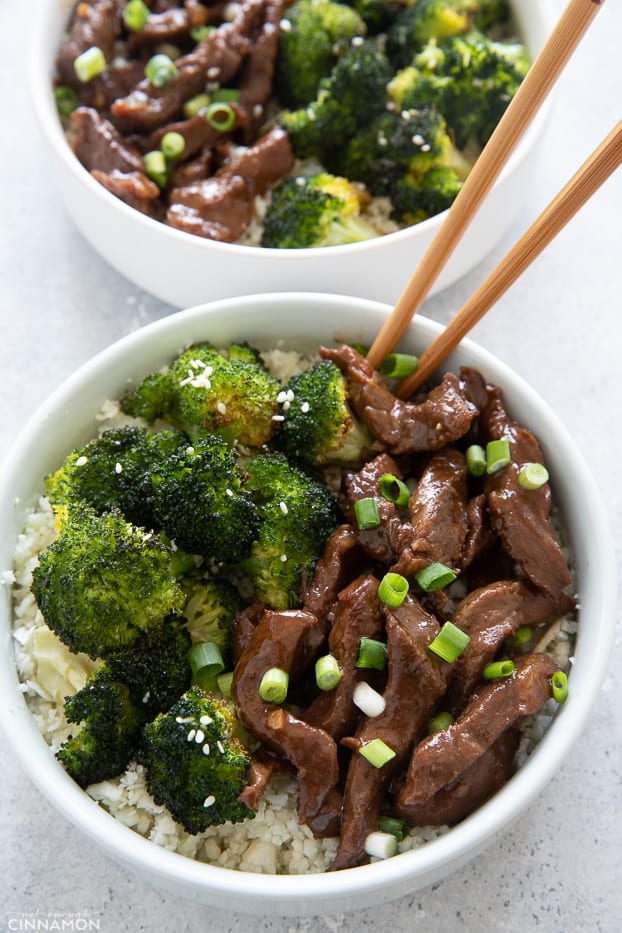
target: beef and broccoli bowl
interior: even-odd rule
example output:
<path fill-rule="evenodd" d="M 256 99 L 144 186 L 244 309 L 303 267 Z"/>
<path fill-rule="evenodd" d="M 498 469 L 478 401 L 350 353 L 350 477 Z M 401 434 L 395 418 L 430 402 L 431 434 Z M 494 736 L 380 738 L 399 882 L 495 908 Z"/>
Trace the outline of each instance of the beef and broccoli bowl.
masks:
<path fill-rule="evenodd" d="M 12 569 L 16 660 L 26 709 L 45 738 L 48 766 L 120 831 L 207 869 L 228 869 L 230 875 L 302 876 L 313 883 L 362 871 L 407 871 L 438 845 L 454 849 L 479 826 L 502 825 L 536 794 L 585 718 L 586 686 L 604 664 L 594 626 L 611 627 L 593 587 L 594 562 L 585 556 L 586 521 L 597 531 L 599 512 L 567 437 L 537 397 L 490 357 L 467 347 L 417 397 L 399 401 L 393 375 L 372 370 L 363 355 L 383 310 L 345 298 L 275 295 L 238 302 L 238 321 L 232 323 L 230 302 L 170 317 L 119 344 L 77 403 L 76 420 L 44 460 L 28 466 L 32 481 Z M 418 321 L 397 366 L 423 347 L 435 325 Z M 312 315 L 322 346 L 295 322 Z"/>

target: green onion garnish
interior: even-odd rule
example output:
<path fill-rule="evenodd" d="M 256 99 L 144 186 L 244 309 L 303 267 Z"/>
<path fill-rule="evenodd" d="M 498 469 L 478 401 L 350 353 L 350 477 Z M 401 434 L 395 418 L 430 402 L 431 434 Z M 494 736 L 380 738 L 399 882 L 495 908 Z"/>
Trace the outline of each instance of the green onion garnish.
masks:
<path fill-rule="evenodd" d="M 531 626 L 523 625 L 518 627 L 511 639 L 513 646 L 518 649 L 522 648 L 531 640 L 533 633 Z"/>
<path fill-rule="evenodd" d="M 236 88 L 220 88 L 211 92 L 211 100 L 214 102 L 227 102 L 234 103 L 240 101 L 240 91 Z"/>
<path fill-rule="evenodd" d="M 123 20 L 127 29 L 131 31 L 138 31 L 142 29 L 148 20 L 150 13 L 149 9 L 142 0 L 129 0 L 123 11 Z"/>
<path fill-rule="evenodd" d="M 92 46 L 74 59 L 73 65 L 77 78 L 83 83 L 87 83 L 101 73 L 106 68 L 106 60 L 103 52 L 98 46 Z"/>
<path fill-rule="evenodd" d="M 439 633 L 436 637 L 428 646 L 429 649 L 447 662 L 454 663 L 468 644 L 470 640 L 470 636 L 461 630 L 451 622 L 447 621 L 442 627 Z"/>
<path fill-rule="evenodd" d="M 180 157 L 184 153 L 186 142 L 184 136 L 177 132 L 171 131 L 164 134 L 161 140 L 161 149 L 167 159 L 175 159 Z"/>
<path fill-rule="evenodd" d="M 499 661 L 489 663 L 483 668 L 482 675 L 485 680 L 495 680 L 504 678 L 509 676 L 515 671 L 515 665 L 511 658 Z"/>
<path fill-rule="evenodd" d="M 385 643 L 365 637 L 361 637 L 359 644 L 359 651 L 355 667 L 360 668 L 382 670 L 386 667 L 387 659 L 387 649 Z"/>
<path fill-rule="evenodd" d="M 176 65 L 168 55 L 162 53 L 158 53 L 150 58 L 146 64 L 144 70 L 145 77 L 149 80 L 153 87 L 160 88 L 167 84 L 177 73 Z"/>
<path fill-rule="evenodd" d="M 224 673 L 220 674 L 217 678 L 217 685 L 219 690 L 224 697 L 231 700 L 232 694 L 233 671 Z"/>
<path fill-rule="evenodd" d="M 415 574 L 415 579 L 420 588 L 427 592 L 433 592 L 442 589 L 454 581 L 457 575 L 452 569 L 439 562 L 433 562 Z"/>
<path fill-rule="evenodd" d="M 200 671 L 204 671 L 208 668 L 214 676 L 220 674 L 224 669 L 224 664 L 220 648 L 217 644 L 210 642 L 205 642 L 194 645 L 188 650 L 188 659 L 192 672 L 196 674 Z"/>
<path fill-rule="evenodd" d="M 519 485 L 526 490 L 537 490 L 547 483 L 549 479 L 549 473 L 545 466 L 538 462 L 524 464 L 519 470 L 518 479 Z"/>
<path fill-rule="evenodd" d="M 235 122 L 235 112 L 228 102 L 214 102 L 209 105 L 205 113 L 205 118 L 211 127 L 220 132 L 226 132 L 232 128 Z"/>
<path fill-rule="evenodd" d="M 408 502 L 410 497 L 410 488 L 401 480 L 392 474 L 386 473 L 381 476 L 379 482 L 379 491 L 383 498 L 399 507 L 405 506 Z"/>
<path fill-rule="evenodd" d="M 487 443 L 486 450 L 486 472 L 490 475 L 495 474 L 508 465 L 511 461 L 509 440 L 505 438 L 491 441 Z"/>
<path fill-rule="evenodd" d="M 288 690 L 289 677 L 287 672 L 279 668 L 271 668 L 263 674 L 259 687 L 259 695 L 264 702 L 278 704 L 282 703 L 286 698 Z"/>
<path fill-rule="evenodd" d="M 363 498 L 358 500 L 354 504 L 354 510 L 357 523 L 359 530 L 363 530 L 375 528 L 381 524 L 379 515 L 377 501 L 373 498 Z"/>
<path fill-rule="evenodd" d="M 378 831 L 385 833 L 389 833 L 394 836 L 395 836 L 398 841 L 402 841 L 406 836 L 408 829 L 406 822 L 400 819 L 393 817 L 383 816 L 379 818 L 378 825 Z"/>
<path fill-rule="evenodd" d="M 199 42 L 213 32 L 214 32 L 215 28 L 214 26 L 202 25 L 200 26 L 195 26 L 191 28 L 190 33 L 191 38 L 196 42 Z"/>
<path fill-rule="evenodd" d="M 203 93 L 190 98 L 183 104 L 183 114 L 188 120 L 206 110 L 210 103 L 210 98 L 208 94 Z"/>
<path fill-rule="evenodd" d="M 391 608 L 397 608 L 403 603 L 409 589 L 409 584 L 407 579 L 401 575 L 393 572 L 388 572 L 381 581 L 378 588 L 378 597 L 384 604 Z"/>
<path fill-rule="evenodd" d="M 466 463 L 468 472 L 472 475 L 478 477 L 483 475 L 486 471 L 487 466 L 485 450 L 480 445 L 474 444 L 468 447 L 466 451 Z"/>
<path fill-rule="evenodd" d="M 364 842 L 365 853 L 374 858 L 383 859 L 391 858 L 397 853 L 398 845 L 398 841 L 394 834 L 375 831 L 368 834 Z"/>
<path fill-rule="evenodd" d="M 57 109 L 61 116 L 68 117 L 75 110 L 79 103 L 78 97 L 73 88 L 66 86 L 60 86 L 54 89 L 54 95 Z"/>
<path fill-rule="evenodd" d="M 552 675 L 551 682 L 551 688 L 552 696 L 558 704 L 565 701 L 568 695 L 568 678 L 564 671 L 558 670 Z"/>
<path fill-rule="evenodd" d="M 397 353 L 391 353 L 385 357 L 380 366 L 380 373 L 384 376 L 390 378 L 403 378 L 415 372 L 418 365 L 418 357 L 409 354 Z"/>
<path fill-rule="evenodd" d="M 429 721 L 427 728 L 428 733 L 431 734 L 445 730 L 455 722 L 454 718 L 448 711 L 441 711 Z"/>
<path fill-rule="evenodd" d="M 316 683 L 319 689 L 325 691 L 333 690 L 337 685 L 341 679 L 342 673 L 336 658 L 333 655 L 329 654 L 318 659 L 315 665 L 315 675 Z"/>
<path fill-rule="evenodd" d="M 165 187 L 167 182 L 167 166 L 164 154 L 161 150 L 154 150 L 143 155 L 143 165 L 145 174 L 161 188 Z"/>
<path fill-rule="evenodd" d="M 376 768 L 380 768 L 394 758 L 396 754 L 381 738 L 376 738 L 360 746 L 358 750 L 361 755 L 371 764 Z"/>

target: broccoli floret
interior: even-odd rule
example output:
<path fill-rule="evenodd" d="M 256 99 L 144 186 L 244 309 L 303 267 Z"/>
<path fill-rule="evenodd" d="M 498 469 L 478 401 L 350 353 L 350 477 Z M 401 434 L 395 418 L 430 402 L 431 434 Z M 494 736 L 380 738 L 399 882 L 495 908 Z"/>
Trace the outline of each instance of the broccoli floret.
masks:
<path fill-rule="evenodd" d="M 353 37 L 366 35 L 366 26 L 360 16 L 349 6 L 329 0 L 298 0 L 286 10 L 287 29 L 281 26 L 278 52 L 275 65 L 275 88 L 282 107 L 302 107 L 315 98 L 321 78 L 328 75 L 337 58 L 346 48 Z"/>
<path fill-rule="evenodd" d="M 174 575 L 171 549 L 157 536 L 131 524 L 119 512 L 113 511 L 99 515 L 85 506 L 70 512 L 56 539 L 42 554 L 34 571 L 32 588 L 39 607 L 48 625 L 74 653 L 83 652 L 94 658 L 105 658 L 131 647 L 147 637 L 157 642 L 168 615 L 181 612 L 186 598 Z"/>
<path fill-rule="evenodd" d="M 331 246 L 357 242 L 378 236 L 378 232 L 360 213 L 369 196 L 362 186 L 354 184 L 346 179 L 323 173 L 308 177 L 285 178 L 273 188 L 270 202 L 264 216 L 264 229 L 261 246 L 280 248 L 297 248 Z"/>
<path fill-rule="evenodd" d="M 229 821 L 235 823 L 254 816 L 255 812 L 236 800 L 245 785 L 246 772 L 250 763 L 250 755 L 234 734 L 237 724 L 236 718 L 229 704 L 192 687 L 170 709 L 145 727 L 139 758 L 146 768 L 147 786 L 156 803 L 165 805 L 177 821 L 191 834 L 202 832 L 208 827 Z"/>
<path fill-rule="evenodd" d="M 352 135 L 359 124 L 365 124 L 377 113 L 381 112 L 385 106 L 387 84 L 393 74 L 393 70 L 386 57 L 369 41 L 351 47 L 337 62 L 329 75 L 320 82 L 317 97 L 305 107 L 294 111 L 283 111 L 279 117 L 280 124 L 286 131 L 295 154 L 300 158 L 313 156 L 320 157 L 327 151 L 344 144 Z"/>
<path fill-rule="evenodd" d="M 187 598 L 184 612 L 187 628 L 193 643 L 211 642 L 217 644 L 221 651 L 227 667 L 230 654 L 232 626 L 238 611 L 243 608 L 243 601 L 237 589 L 228 580 L 198 574 L 186 576 L 182 581 Z"/>
<path fill-rule="evenodd" d="M 82 728 L 63 743 L 55 755 L 70 776 L 82 787 L 116 776 L 124 771 L 135 752 L 143 720 L 132 701 L 127 687 L 113 678 L 108 670 L 103 669 L 92 675 L 82 689 L 65 701 L 65 714 L 70 723 L 82 723 Z"/>
<path fill-rule="evenodd" d="M 128 414 L 144 417 L 151 423 L 157 418 L 163 418 L 193 437 L 207 432 L 220 434 L 228 443 L 237 442 L 248 447 L 259 447 L 270 439 L 274 430 L 272 418 L 278 408 L 276 399 L 280 386 L 249 348 L 234 345 L 232 356 L 206 342 L 189 347 L 177 357 L 166 371 L 151 375 L 121 401 L 122 409 Z"/>
<path fill-rule="evenodd" d="M 196 435 L 191 445 L 187 444 L 153 467 L 150 474 L 153 513 L 158 526 L 184 551 L 211 558 L 223 563 L 236 563 L 247 555 L 258 524 L 258 516 L 253 502 L 241 487 L 235 454 L 223 438 L 216 434 Z"/>
<path fill-rule="evenodd" d="M 388 92 L 390 98 L 398 108 L 406 109 L 435 105 L 444 116 L 458 147 L 462 149 L 471 138 L 480 144 L 485 143 L 517 90 L 529 67 L 529 58 L 524 45 L 496 42 L 473 29 L 467 34 L 438 43 L 434 40 L 427 44 L 414 58 L 412 64 L 398 72 L 389 85 Z"/>
<path fill-rule="evenodd" d="M 303 577 L 311 573 L 314 565 L 321 554 L 326 540 L 337 524 L 337 502 L 324 484 L 301 468 L 291 463 L 281 453 L 267 453 L 257 456 L 247 464 L 247 488 L 257 504 L 262 520 L 256 541 L 252 545 L 250 558 L 242 564 L 253 580 L 257 597 L 271 607 L 278 610 L 299 606 L 299 589 Z"/>
<path fill-rule="evenodd" d="M 477 12 L 478 0 L 414 0 L 397 18 L 387 33 L 386 53 L 396 66 L 403 67 L 411 63 L 412 57 L 432 39 L 442 39 L 464 33 L 470 28 L 473 16 Z"/>
<path fill-rule="evenodd" d="M 391 217 L 403 224 L 416 224 L 449 208 L 462 187 L 463 182 L 452 168 L 441 166 L 430 169 L 422 175 L 407 174 L 397 181 L 391 192 L 392 210 Z"/>
<path fill-rule="evenodd" d="M 328 360 L 322 360 L 292 377 L 287 387 L 288 394 L 293 394 L 293 398 L 283 412 L 284 418 L 278 438 L 279 445 L 287 456 L 315 466 L 331 461 L 358 464 L 372 442 L 372 437 L 366 428 L 354 415 L 347 401 L 347 386 L 343 375 L 336 365 Z"/>
<path fill-rule="evenodd" d="M 351 0 L 350 4 L 362 18 L 366 25 L 368 36 L 374 36 L 387 30 L 407 4 L 401 0 Z"/>

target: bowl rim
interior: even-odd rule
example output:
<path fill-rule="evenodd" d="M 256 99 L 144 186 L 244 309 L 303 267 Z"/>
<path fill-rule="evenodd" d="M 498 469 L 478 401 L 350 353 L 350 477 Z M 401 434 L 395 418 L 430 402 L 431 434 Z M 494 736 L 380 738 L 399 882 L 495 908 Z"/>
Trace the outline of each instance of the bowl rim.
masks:
<path fill-rule="evenodd" d="M 592 531 L 588 574 L 596 574 L 601 586 L 588 592 L 589 612 L 600 620 L 597 636 L 581 643 L 580 663 L 570 675 L 579 677 L 580 690 L 572 692 L 539 744 L 536 752 L 494 797 L 448 833 L 394 858 L 333 873 L 294 875 L 256 875 L 196 861 L 157 846 L 113 818 L 75 784 L 56 761 L 38 730 L 18 684 L 7 632 L 5 657 L 0 660 L 0 719 L 10 745 L 30 777 L 52 804 L 80 830 L 95 840 L 117 860 L 149 872 L 164 883 L 190 886 L 218 897 L 235 895 L 235 909 L 262 913 L 321 913 L 323 900 L 355 903 L 362 891 L 387 899 L 412 889 L 413 879 L 430 877 L 442 864 L 446 871 L 476 854 L 506 825 L 523 812 L 555 774 L 582 731 L 598 697 L 606 671 L 615 632 L 616 571 L 611 533 L 603 502 L 581 454 L 570 435 L 544 400 L 515 372 L 482 347 L 465 338 L 457 352 L 468 356 L 469 364 L 484 369 L 490 380 L 512 385 L 528 407 L 537 406 L 538 415 L 554 429 L 556 457 L 569 468 L 573 484 L 581 490 L 584 516 Z M 14 509 L 13 497 L 23 461 L 36 449 L 37 437 L 84 387 L 104 379 L 112 362 L 121 359 L 125 366 L 140 346 L 171 356 L 198 325 L 208 328 L 211 320 L 241 311 L 244 318 L 259 320 L 262 311 L 285 312 L 295 302 L 301 315 L 319 302 L 354 315 L 340 329 L 353 327 L 355 311 L 379 321 L 391 309 L 382 303 L 338 295 L 304 292 L 287 292 L 224 299 L 200 305 L 155 321 L 116 341 L 83 364 L 58 387 L 28 421 L 0 467 L 0 513 Z M 413 322 L 409 338 L 430 340 L 443 326 L 419 314 Z"/>
<path fill-rule="evenodd" d="M 56 45 L 60 35 L 55 26 L 60 7 L 68 7 L 62 14 L 65 21 L 73 5 L 72 0 L 54 0 L 46 4 L 37 19 L 28 62 L 28 81 L 38 122 L 44 136 L 65 169 L 76 182 L 83 185 L 110 210 L 117 209 L 128 222 L 134 222 L 148 233 L 165 237 L 172 245 L 176 243 L 200 250 L 215 250 L 217 255 L 222 252 L 240 257 L 248 257 L 248 250 L 259 251 L 269 260 L 278 258 L 281 263 L 294 263 L 298 261 L 320 261 L 322 256 L 333 255 L 344 257 L 350 253 L 364 258 L 366 252 L 418 237 L 432 236 L 442 224 L 449 210 L 442 212 L 416 224 L 365 241 L 328 247 L 282 249 L 237 243 L 226 243 L 208 239 L 177 229 L 146 215 L 122 201 L 100 184 L 86 171 L 70 149 L 56 111 L 52 90 L 53 56 L 50 60 L 50 36 L 56 36 Z M 549 95 L 536 114 L 494 183 L 491 192 L 501 185 L 516 169 L 534 147 L 546 126 L 553 98 Z M 555 18 L 548 0 L 540 0 L 534 3 L 534 10 L 539 15 L 541 27 L 548 35 L 554 26 Z M 520 0 L 510 0 L 513 5 Z"/>

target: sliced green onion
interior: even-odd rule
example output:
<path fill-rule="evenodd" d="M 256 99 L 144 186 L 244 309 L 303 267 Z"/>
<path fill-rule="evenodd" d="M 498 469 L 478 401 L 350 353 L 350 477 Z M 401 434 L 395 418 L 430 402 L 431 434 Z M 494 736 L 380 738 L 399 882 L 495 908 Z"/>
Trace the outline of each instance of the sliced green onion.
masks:
<path fill-rule="evenodd" d="M 472 475 L 478 477 L 484 475 L 487 467 L 486 454 L 484 448 L 477 444 L 473 444 L 468 447 L 466 451 L 466 463 L 468 472 Z"/>
<path fill-rule="evenodd" d="M 397 608 L 403 603 L 409 589 L 409 584 L 407 579 L 402 575 L 392 572 L 388 572 L 380 582 L 378 589 L 378 597 L 384 604 L 391 608 Z"/>
<path fill-rule="evenodd" d="M 518 479 L 519 485 L 526 490 L 537 490 L 547 483 L 549 479 L 549 473 L 545 466 L 538 462 L 524 464 L 519 470 Z"/>
<path fill-rule="evenodd" d="M 355 665 L 357 668 L 383 670 L 386 666 L 387 660 L 387 649 L 385 643 L 365 637 L 361 637 L 359 645 L 359 650 L 357 660 Z"/>
<path fill-rule="evenodd" d="M 163 135 L 160 146 L 162 151 L 167 159 L 175 159 L 180 157 L 184 153 L 186 142 L 184 136 L 180 133 L 171 130 Z"/>
<path fill-rule="evenodd" d="M 380 738 L 376 738 L 360 746 L 358 750 L 361 755 L 371 764 L 377 768 L 381 768 L 396 756 L 396 752 L 392 749 Z"/>
<path fill-rule="evenodd" d="M 167 84 L 177 73 L 177 69 L 173 60 L 166 54 L 160 53 L 151 57 L 145 66 L 144 71 L 145 76 L 154 88 L 160 88 Z"/>
<path fill-rule="evenodd" d="M 106 68 L 106 60 L 103 52 L 98 46 L 92 46 L 74 59 L 73 65 L 77 78 L 83 83 L 87 83 L 101 73 Z"/>
<path fill-rule="evenodd" d="M 405 506 L 408 502 L 410 498 L 410 489 L 402 480 L 392 474 L 386 473 L 381 476 L 379 482 L 379 491 L 383 498 L 399 507 Z"/>
<path fill-rule="evenodd" d="M 215 27 L 207 25 L 202 25 L 198 26 L 191 27 L 190 34 L 191 38 L 196 42 L 199 42 L 215 31 Z"/>
<path fill-rule="evenodd" d="M 161 150 L 154 150 L 143 155 L 143 163 L 145 174 L 161 188 L 165 187 L 167 182 L 167 166 L 164 154 Z"/>
<path fill-rule="evenodd" d="M 552 696 L 558 704 L 565 701 L 568 695 L 568 678 L 564 671 L 558 670 L 552 675 L 551 682 L 551 688 Z"/>
<path fill-rule="evenodd" d="M 189 119 L 201 113 L 206 110 L 210 103 L 210 98 L 208 94 L 203 93 L 190 98 L 183 104 L 183 113 L 186 118 Z"/>
<path fill-rule="evenodd" d="M 220 648 L 217 644 L 210 642 L 204 642 L 195 645 L 190 648 L 188 654 L 188 659 L 192 672 L 196 674 L 200 671 L 205 671 L 209 668 L 210 672 L 215 676 L 221 673 L 224 669 L 224 664 Z"/>
<path fill-rule="evenodd" d="M 278 704 L 282 703 L 286 698 L 288 690 L 289 677 L 287 672 L 279 668 L 271 668 L 263 674 L 259 687 L 259 695 L 264 702 Z"/>
<path fill-rule="evenodd" d="M 390 378 L 402 378 L 407 376 L 416 371 L 418 364 L 418 357 L 409 354 L 397 353 L 392 353 L 387 355 L 381 363 L 379 371 L 384 376 Z"/>
<path fill-rule="evenodd" d="M 403 840 L 407 834 L 408 828 L 406 822 L 395 817 L 383 816 L 379 818 L 378 825 L 378 831 L 385 833 L 389 833 L 394 836 L 398 841 L 398 842 Z"/>
<path fill-rule="evenodd" d="M 512 644 L 517 648 L 521 648 L 529 642 L 533 635 L 533 630 L 531 626 L 525 625 L 521 625 L 515 632 L 512 638 Z"/>
<path fill-rule="evenodd" d="M 217 685 L 219 690 L 224 697 L 228 699 L 232 698 L 232 691 L 233 671 L 220 674 L 217 678 Z"/>
<path fill-rule="evenodd" d="M 429 649 L 447 662 L 454 663 L 468 644 L 470 640 L 470 636 L 461 630 L 451 622 L 447 621 L 442 627 L 439 633 L 436 637 L 428 646 Z"/>
<path fill-rule="evenodd" d="M 452 569 L 439 562 L 433 562 L 415 574 L 415 579 L 420 588 L 427 592 L 433 592 L 442 589 L 454 581 L 457 575 Z"/>
<path fill-rule="evenodd" d="M 333 655 L 329 654 L 318 659 L 315 665 L 315 675 L 316 683 L 319 689 L 325 691 L 329 691 L 334 689 L 342 678 L 342 673 L 336 658 Z"/>
<path fill-rule="evenodd" d="M 363 530 L 375 528 L 381 524 L 376 499 L 368 497 L 357 500 L 354 504 L 354 510 L 357 523 L 359 530 Z"/>
<path fill-rule="evenodd" d="M 486 472 L 490 475 L 495 474 L 508 465 L 511 461 L 509 440 L 505 438 L 491 441 L 487 443 L 486 450 Z"/>
<path fill-rule="evenodd" d="M 232 128 L 235 122 L 235 112 L 228 102 L 213 102 L 208 106 L 205 114 L 205 118 L 211 127 L 220 132 L 226 132 Z"/>
<path fill-rule="evenodd" d="M 440 712 L 429 721 L 427 729 L 428 733 L 431 734 L 445 730 L 455 722 L 454 717 L 447 711 Z"/>
<path fill-rule="evenodd" d="M 375 831 L 368 834 L 364 843 L 365 853 L 372 857 L 384 859 L 393 857 L 397 852 L 398 844 L 398 840 L 394 834 L 379 831 Z"/>
<path fill-rule="evenodd" d="M 214 102 L 228 102 L 232 103 L 240 101 L 240 93 L 239 89 L 233 88 L 220 88 L 211 92 L 211 100 Z"/>
<path fill-rule="evenodd" d="M 364 713 L 368 717 L 374 718 L 382 714 L 386 707 L 386 703 L 382 695 L 375 690 L 365 681 L 361 681 L 355 686 L 352 697 L 354 705 Z"/>
<path fill-rule="evenodd" d="M 515 671 L 515 665 L 511 658 L 499 661 L 489 663 L 483 668 L 482 675 L 485 680 L 492 680 L 501 679 L 509 676 Z"/>
<path fill-rule="evenodd" d="M 73 88 L 66 86 L 60 86 L 55 88 L 54 93 L 55 101 L 58 112 L 63 116 L 67 117 L 75 110 L 79 103 L 78 97 Z"/>
<path fill-rule="evenodd" d="M 142 29 L 148 20 L 150 13 L 149 9 L 142 0 L 129 0 L 123 11 L 123 21 L 128 30 L 133 31 L 138 31 Z"/>

